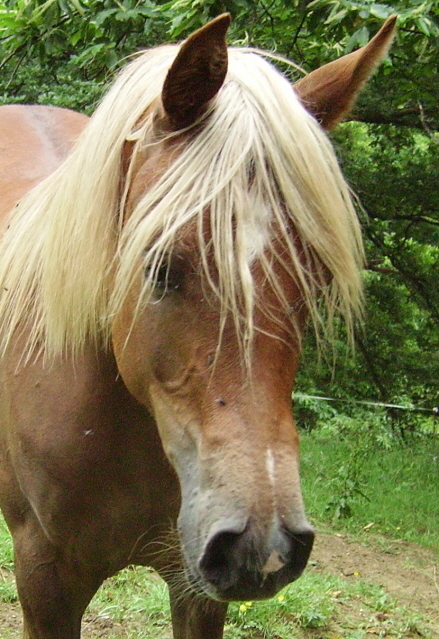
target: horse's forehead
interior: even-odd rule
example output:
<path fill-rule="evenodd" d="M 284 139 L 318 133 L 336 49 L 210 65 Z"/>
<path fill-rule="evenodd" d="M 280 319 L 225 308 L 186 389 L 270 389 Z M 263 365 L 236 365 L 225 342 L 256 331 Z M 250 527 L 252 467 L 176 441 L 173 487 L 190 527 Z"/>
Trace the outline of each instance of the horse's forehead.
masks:
<path fill-rule="evenodd" d="M 140 141 L 134 141 L 126 140 L 123 152 L 123 160 L 122 165 L 124 169 L 125 177 L 129 182 L 126 186 L 128 192 L 127 203 L 128 210 L 132 210 L 142 197 L 146 193 L 152 188 L 169 168 L 183 150 L 183 144 L 180 136 L 177 138 L 170 138 L 148 144 L 144 144 Z"/>

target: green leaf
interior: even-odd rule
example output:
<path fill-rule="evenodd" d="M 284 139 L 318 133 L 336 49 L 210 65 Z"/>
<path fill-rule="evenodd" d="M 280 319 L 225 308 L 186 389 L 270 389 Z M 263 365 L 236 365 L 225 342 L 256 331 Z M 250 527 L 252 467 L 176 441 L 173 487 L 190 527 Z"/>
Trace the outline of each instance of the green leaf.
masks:
<path fill-rule="evenodd" d="M 431 35 L 432 31 L 431 26 L 432 28 L 432 23 L 430 19 L 426 17 L 420 17 L 415 20 L 415 24 L 417 25 L 418 29 L 428 37 Z"/>
<path fill-rule="evenodd" d="M 393 8 L 388 5 L 380 4 L 373 4 L 370 8 L 370 15 L 374 16 L 374 17 L 385 20 L 394 12 Z"/>
<path fill-rule="evenodd" d="M 26 26 L 26 21 L 23 19 L 21 19 L 17 16 L 15 16 L 10 13 L 6 14 L 0 14 L 0 29 L 9 28 L 13 32 L 19 28 Z"/>
<path fill-rule="evenodd" d="M 326 19 L 325 24 L 336 24 L 340 22 L 346 17 L 347 13 L 348 13 L 346 9 L 342 9 L 333 14 L 331 13 L 329 17 Z"/>
<path fill-rule="evenodd" d="M 346 45 L 345 52 L 348 53 L 355 49 L 363 46 L 369 41 L 370 37 L 369 29 L 365 26 L 355 31 L 349 39 Z"/>
<path fill-rule="evenodd" d="M 117 13 L 118 9 L 116 8 L 110 8 L 99 12 L 94 18 L 94 21 L 97 26 L 101 26 L 108 18 L 113 17 L 115 13 Z"/>

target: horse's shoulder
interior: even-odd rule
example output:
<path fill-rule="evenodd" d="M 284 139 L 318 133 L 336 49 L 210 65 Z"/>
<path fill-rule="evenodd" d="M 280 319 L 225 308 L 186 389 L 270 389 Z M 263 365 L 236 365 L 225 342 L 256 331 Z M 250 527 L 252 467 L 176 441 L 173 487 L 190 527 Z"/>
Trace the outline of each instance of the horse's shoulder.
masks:
<path fill-rule="evenodd" d="M 75 140 L 83 129 L 88 119 L 86 116 L 68 109 L 39 105 L 6 105 L 0 107 L 0 214 L 7 213 L 24 194 L 58 167 L 71 148 Z"/>

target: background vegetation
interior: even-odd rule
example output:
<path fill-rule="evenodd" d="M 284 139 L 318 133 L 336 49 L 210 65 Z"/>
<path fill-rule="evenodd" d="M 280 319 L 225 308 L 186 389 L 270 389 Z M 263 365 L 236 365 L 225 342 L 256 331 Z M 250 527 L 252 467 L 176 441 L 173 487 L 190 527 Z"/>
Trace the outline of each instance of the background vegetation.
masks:
<path fill-rule="evenodd" d="M 376 400 L 432 409 L 439 403 L 438 390 L 439 368 L 439 290 L 437 285 L 439 268 L 439 3 L 434 0 L 394 0 L 390 3 L 378 3 L 371 0 L 156 0 L 0 0 L 0 102 L 47 103 L 70 107 L 90 113 L 117 68 L 127 55 L 141 48 L 181 38 L 223 11 L 231 11 L 234 20 L 230 34 L 231 43 L 253 45 L 285 54 L 308 71 L 365 43 L 391 13 L 399 14 L 398 33 L 390 55 L 363 94 L 350 122 L 342 124 L 333 137 L 346 175 L 357 195 L 367 249 L 365 280 L 367 288 L 366 328 L 358 333 L 356 358 L 343 352 L 342 328 L 335 377 L 332 366 L 315 362 L 312 339 L 308 342 L 298 388 L 304 393 L 342 398 Z M 393 412 L 388 414 L 402 429 L 404 420 Z M 410 415 L 407 428 L 415 427 Z"/>
<path fill-rule="evenodd" d="M 229 41 L 276 51 L 291 58 L 308 71 L 365 44 L 390 14 L 398 13 L 398 32 L 390 53 L 362 95 L 350 121 L 340 124 L 333 137 L 343 170 L 356 195 L 366 243 L 367 261 L 364 276 L 366 287 L 366 325 L 358 331 L 355 355 L 346 350 L 341 326 L 336 361 L 317 361 L 312 336 L 306 341 L 295 401 L 299 426 L 314 433 L 314 441 L 334 438 L 341 442 L 348 436 L 366 451 L 374 447 L 388 450 L 434 440 L 439 426 L 439 416 L 432 411 L 439 405 L 439 106 L 439 3 L 435 0 L 394 0 L 385 4 L 367 0 L 122 0 L 0 0 L 0 103 L 17 102 L 56 104 L 91 113 L 120 65 L 136 50 L 181 38 L 225 10 L 234 16 Z M 375 408 L 355 402 L 377 402 L 405 407 L 411 410 L 389 407 Z M 342 497 L 351 501 L 359 495 L 358 478 L 350 494 Z M 354 453 L 346 472 L 355 475 L 357 462 Z M 343 402 L 316 401 L 308 396 L 326 396 Z M 339 504 L 339 516 L 348 515 L 351 507 Z"/>
<path fill-rule="evenodd" d="M 341 326 L 337 362 L 317 362 L 311 335 L 307 341 L 295 401 L 296 416 L 303 431 L 302 473 L 307 507 L 315 521 L 353 532 L 373 524 L 376 531 L 438 549 L 439 493 L 439 423 L 432 410 L 438 405 L 439 355 L 439 3 L 435 0 L 393 0 L 389 3 L 361 0 L 0 0 L 0 102 L 50 103 L 91 113 L 114 73 L 127 56 L 141 48 L 184 38 L 189 32 L 225 10 L 234 16 L 229 41 L 277 51 L 289 57 L 308 71 L 364 44 L 390 14 L 399 14 L 398 31 L 391 53 L 367 88 L 349 122 L 340 125 L 333 137 L 343 169 L 357 196 L 367 250 L 365 328 L 358 332 L 355 356 L 345 351 Z M 227 637 L 299 637 L 306 636 L 360 639 L 371 635 L 395 637 L 427 636 L 413 615 L 404 612 L 393 625 L 388 614 L 396 605 L 381 589 L 360 583 L 351 588 L 344 581 L 311 573 L 274 601 L 254 606 L 248 602 L 231 606 Z M 169 635 L 169 614 L 163 603 L 163 584 L 145 569 L 123 573 L 104 588 L 93 603 L 90 615 L 134 618 L 142 613 L 142 626 L 126 637 L 164 637 Z M 372 625 L 356 623 L 354 629 L 328 631 L 337 603 L 335 593 L 343 593 L 343 604 L 360 597 L 365 610 L 374 611 Z M 16 594 L 8 575 L 12 567 L 12 547 L 0 522 L 0 602 L 14 601 Z M 414 410 L 364 405 L 361 400 L 406 406 Z M 343 399 L 340 403 L 312 399 L 312 395 Z"/>

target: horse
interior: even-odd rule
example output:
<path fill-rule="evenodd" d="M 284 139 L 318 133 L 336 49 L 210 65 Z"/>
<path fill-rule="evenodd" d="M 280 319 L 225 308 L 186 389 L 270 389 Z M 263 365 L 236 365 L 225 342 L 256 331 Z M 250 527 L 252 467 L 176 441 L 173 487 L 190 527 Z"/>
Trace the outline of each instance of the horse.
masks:
<path fill-rule="evenodd" d="M 302 574 L 311 551 L 315 532 L 306 519 L 299 481 L 298 440 L 290 407 L 305 323 L 310 322 L 321 340 L 330 338 L 335 316 L 342 315 L 351 328 L 361 308 L 362 237 L 348 189 L 326 132 L 347 114 L 359 90 L 388 49 L 395 26 L 392 16 L 366 46 L 322 67 L 292 85 L 262 52 L 226 47 L 230 15 L 223 14 L 195 32 L 181 45 L 164 45 L 141 53 L 126 65 L 91 118 L 55 107 L 19 105 L 0 107 L 2 240 L 0 247 L 0 505 L 13 538 L 16 578 L 26 639 L 80 639 L 82 614 L 104 580 L 130 564 L 150 565 L 168 582 L 174 639 L 221 639 L 228 601 L 268 598 Z"/>

